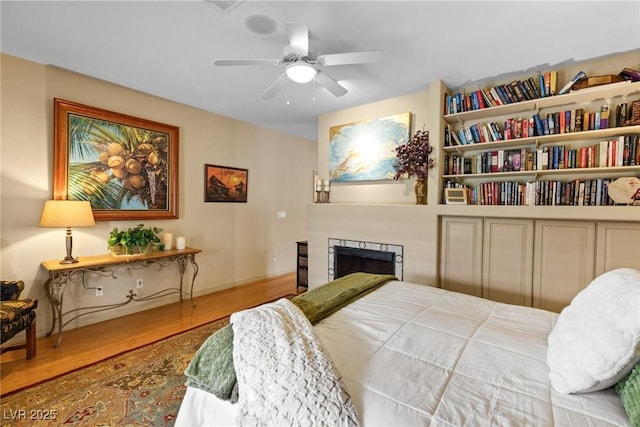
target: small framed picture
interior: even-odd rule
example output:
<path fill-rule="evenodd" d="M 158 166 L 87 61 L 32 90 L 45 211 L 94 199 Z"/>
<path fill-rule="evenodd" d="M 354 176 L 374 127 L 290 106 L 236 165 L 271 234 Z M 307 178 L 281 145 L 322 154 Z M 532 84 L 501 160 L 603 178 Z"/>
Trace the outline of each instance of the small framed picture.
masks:
<path fill-rule="evenodd" d="M 204 199 L 205 202 L 238 202 L 247 203 L 248 179 L 248 170 L 244 169 L 217 165 L 205 164 L 204 178 L 205 178 L 204 186 L 205 190 Z"/>
<path fill-rule="evenodd" d="M 447 205 L 458 204 L 464 204 L 464 205 L 468 204 L 468 197 L 466 188 L 445 188 L 445 200 Z"/>

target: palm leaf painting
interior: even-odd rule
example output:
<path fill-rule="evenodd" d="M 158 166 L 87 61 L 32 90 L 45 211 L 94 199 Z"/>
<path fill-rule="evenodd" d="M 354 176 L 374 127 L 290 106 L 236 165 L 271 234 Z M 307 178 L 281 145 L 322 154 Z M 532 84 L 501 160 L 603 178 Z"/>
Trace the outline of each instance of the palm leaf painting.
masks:
<path fill-rule="evenodd" d="M 167 196 L 168 180 L 168 134 L 161 132 L 73 114 L 68 115 L 69 158 L 68 177 L 68 200 L 89 200 L 94 210 L 139 210 L 166 209 L 168 204 Z"/>

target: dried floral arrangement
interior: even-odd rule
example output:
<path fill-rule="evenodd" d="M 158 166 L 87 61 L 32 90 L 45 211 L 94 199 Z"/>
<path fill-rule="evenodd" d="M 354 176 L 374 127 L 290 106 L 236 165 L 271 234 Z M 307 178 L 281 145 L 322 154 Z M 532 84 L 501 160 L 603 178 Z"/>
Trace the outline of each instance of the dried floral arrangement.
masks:
<path fill-rule="evenodd" d="M 430 156 L 433 149 L 429 141 L 429 132 L 424 130 L 418 130 L 407 143 L 396 147 L 396 159 L 393 165 L 396 172 L 393 180 L 397 180 L 405 174 L 409 177 L 414 176 L 419 179 L 425 179 L 429 169 L 433 168 L 434 164 Z"/>

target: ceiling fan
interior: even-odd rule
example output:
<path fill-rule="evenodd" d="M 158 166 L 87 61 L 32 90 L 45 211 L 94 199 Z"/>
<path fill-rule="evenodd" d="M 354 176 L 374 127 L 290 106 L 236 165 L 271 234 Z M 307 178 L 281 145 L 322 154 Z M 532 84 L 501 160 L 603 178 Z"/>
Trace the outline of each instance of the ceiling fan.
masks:
<path fill-rule="evenodd" d="M 347 94 L 347 90 L 334 79 L 317 67 L 320 66 L 349 65 L 379 62 L 382 58 L 382 51 L 378 50 L 318 55 L 309 51 L 309 32 L 306 25 L 292 22 L 285 23 L 289 40 L 289 44 L 283 48 L 283 59 L 219 59 L 214 61 L 214 65 L 218 66 L 263 65 L 286 65 L 285 71 L 267 88 L 261 96 L 262 99 L 271 99 L 282 89 L 286 86 L 289 79 L 299 83 L 306 83 L 313 80 L 337 97 Z"/>

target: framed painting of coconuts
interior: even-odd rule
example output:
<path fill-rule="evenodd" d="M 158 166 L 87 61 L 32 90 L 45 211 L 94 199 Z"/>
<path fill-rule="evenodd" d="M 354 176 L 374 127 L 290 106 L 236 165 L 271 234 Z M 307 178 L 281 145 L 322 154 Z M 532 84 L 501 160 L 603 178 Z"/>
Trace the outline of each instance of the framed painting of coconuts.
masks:
<path fill-rule="evenodd" d="M 89 200 L 96 220 L 169 219 L 178 219 L 178 175 L 179 131 L 178 127 L 126 115 L 55 98 L 54 103 L 54 200 Z"/>

